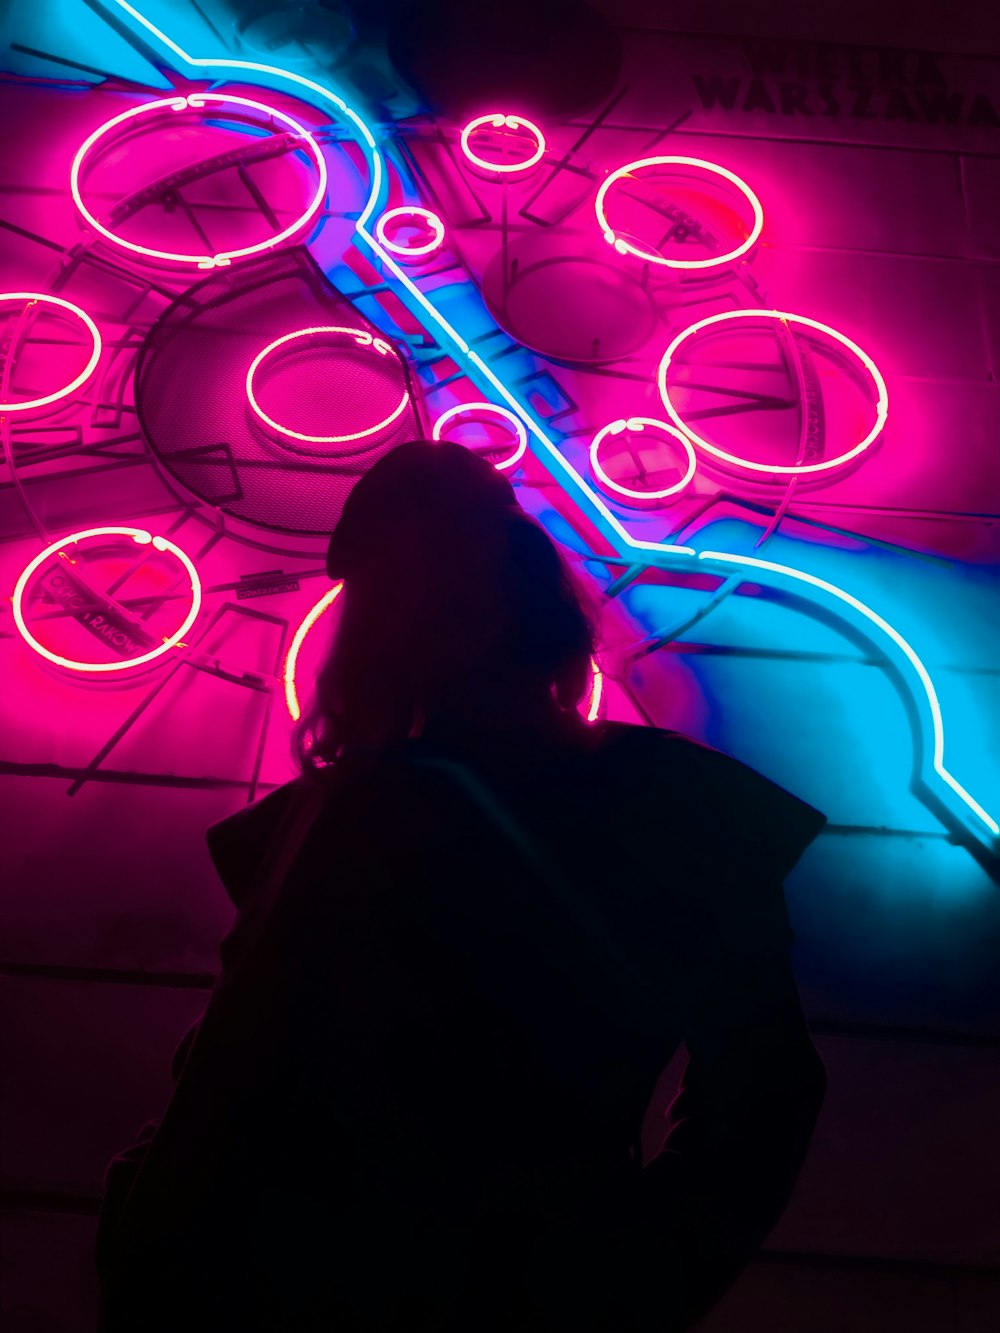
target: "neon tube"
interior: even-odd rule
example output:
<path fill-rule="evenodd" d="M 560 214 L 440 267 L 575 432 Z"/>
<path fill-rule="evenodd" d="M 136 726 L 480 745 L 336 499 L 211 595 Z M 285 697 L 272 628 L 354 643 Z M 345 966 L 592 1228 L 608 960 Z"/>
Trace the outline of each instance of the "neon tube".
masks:
<path fill-rule="evenodd" d="M 764 218 L 762 206 L 757 196 L 745 181 L 724 167 L 701 159 L 679 156 L 656 156 L 633 161 L 612 172 L 601 185 L 595 200 L 596 217 L 604 238 L 620 254 L 630 254 L 646 261 L 672 268 L 691 270 L 711 268 L 729 263 L 742 257 L 754 246 L 762 231 Z M 616 235 L 608 222 L 605 209 L 605 200 L 608 192 L 617 181 L 637 170 L 654 166 L 677 166 L 695 168 L 720 177 L 736 187 L 745 197 L 752 209 L 754 220 L 750 234 L 740 245 L 722 255 L 702 260 L 670 259 L 643 249 Z"/>
<path fill-rule="evenodd" d="M 438 250 L 444 241 L 445 229 L 443 222 L 437 214 L 425 208 L 413 205 L 394 208 L 382 214 L 376 225 L 376 235 L 381 243 L 387 250 L 405 260 L 409 260 L 424 257 Z M 420 219 L 428 225 L 432 233 L 431 240 L 420 246 L 401 246 L 389 240 L 386 235 L 386 224 L 397 219 L 409 220 L 413 218 Z"/>
<path fill-rule="evenodd" d="M 320 334 L 349 335 L 359 346 L 371 346 L 379 355 L 384 356 L 392 350 L 389 344 L 381 338 L 374 338 L 367 331 L 351 327 L 333 326 L 316 326 L 298 330 L 276 339 L 256 355 L 247 372 L 245 388 L 249 405 L 258 418 L 278 433 L 290 438 L 306 442 L 327 443 L 337 443 L 353 441 L 378 433 L 393 423 L 405 409 L 409 401 L 409 390 L 404 388 L 401 400 L 392 412 L 379 422 L 361 431 L 348 434 L 320 436 L 297 432 L 277 422 L 261 408 L 254 392 L 254 377 L 263 360 L 277 349 L 299 338 Z"/>
<path fill-rule="evenodd" d="M 590 450 L 591 467 L 599 480 L 610 489 L 627 498 L 646 501 L 666 499 L 677 495 L 689 485 L 696 472 L 696 458 L 690 440 L 679 430 L 658 420 L 642 417 L 616 420 L 605 427 L 593 438 Z M 656 491 L 639 491 L 625 487 L 614 481 L 606 472 L 599 461 L 599 448 L 605 438 L 625 432 L 642 432 L 646 426 L 661 430 L 682 446 L 687 462 L 686 470 L 679 481 L 669 487 Z"/>
<path fill-rule="evenodd" d="M 161 99 L 132 108 L 105 122 L 84 141 L 73 160 L 70 175 L 70 189 L 77 208 L 88 224 L 112 243 L 148 258 L 194 264 L 201 268 L 210 268 L 229 264 L 232 260 L 272 249 L 306 225 L 320 208 L 327 190 L 327 172 L 325 160 L 316 142 L 308 131 L 296 121 L 277 109 L 247 98 L 213 93 L 199 93 L 190 96 Z M 279 121 L 291 132 L 301 138 L 316 164 L 319 176 L 318 188 L 307 207 L 292 224 L 273 237 L 250 246 L 208 255 L 194 255 L 162 251 L 125 240 L 100 223 L 83 202 L 80 187 L 80 174 L 85 158 L 96 143 L 117 126 L 149 113 L 169 110 L 173 112 L 202 109 L 207 103 L 235 105 L 258 112 L 266 118 Z"/>
<path fill-rule="evenodd" d="M 154 660 L 176 646 L 184 646 L 182 640 L 196 620 L 200 609 L 202 597 L 201 583 L 195 567 L 187 555 L 171 541 L 142 529 L 109 526 L 94 528 L 73 533 L 48 546 L 28 564 L 17 581 L 12 599 L 13 615 L 19 632 L 33 650 L 56 665 L 79 672 L 109 672 L 130 669 Z M 174 555 L 185 568 L 191 583 L 191 606 L 181 626 L 154 649 L 144 654 L 117 662 L 88 663 L 66 658 L 49 650 L 34 637 L 28 628 L 23 613 L 23 597 L 28 581 L 41 564 L 56 553 L 63 559 L 69 559 L 63 548 L 87 539 L 105 536 L 126 536 L 140 545 L 152 545 L 154 549 Z"/>
<path fill-rule="evenodd" d="M 592 511 L 592 520 L 606 535 L 610 534 L 618 549 L 649 553 L 650 562 L 665 568 L 689 569 L 696 553 L 692 547 L 634 537 L 566 458 L 527 409 L 412 280 L 366 226 L 384 197 L 386 183 L 381 154 L 371 130 L 354 110 L 330 89 L 298 73 L 255 62 L 191 56 L 125 0 L 110 0 L 186 64 L 197 69 L 248 71 L 308 90 L 336 108 L 353 125 L 367 149 L 371 175 L 369 197 L 356 223 L 358 237 L 383 263 L 444 338 L 524 423 L 553 477 L 562 480 L 572 495 Z M 955 780 L 944 779 L 952 792 L 982 820 L 983 810 Z M 992 831 L 995 822 L 987 815 L 983 821 Z M 730 563 L 739 563 L 741 558 L 729 556 Z M 869 617 L 868 622 L 878 624 L 880 619 Z M 920 660 L 907 644 L 915 662 Z"/>
<path fill-rule="evenodd" d="M 873 360 L 852 340 L 837 330 L 808 317 L 775 310 L 758 310 L 749 309 L 724 312 L 693 323 L 681 332 L 668 347 L 659 365 L 658 380 L 660 395 L 666 410 L 678 429 L 688 436 L 697 447 L 737 468 L 759 473 L 789 475 L 804 475 L 825 472 L 842 466 L 869 448 L 881 432 L 887 419 L 888 401 L 885 381 Z M 786 324 L 799 324 L 826 335 L 846 348 L 861 362 L 871 379 L 877 394 L 875 423 L 865 437 L 850 449 L 837 457 L 814 464 L 781 465 L 756 463 L 729 453 L 712 444 L 684 422 L 671 401 L 667 381 L 667 371 L 676 352 L 688 339 L 704 329 L 738 319 L 776 319 Z"/>
<path fill-rule="evenodd" d="M 296 671 L 299 654 L 303 643 L 310 630 L 327 608 L 336 600 L 343 588 L 343 581 L 333 586 L 306 614 L 294 635 L 283 666 L 283 681 L 286 704 L 289 714 L 295 722 L 302 716 L 296 688 Z"/>
<path fill-rule="evenodd" d="M 592 656 L 590 665 L 591 669 L 591 685 L 589 697 L 585 702 L 584 707 L 586 708 L 585 719 L 589 724 L 595 722 L 599 717 L 602 703 L 604 688 L 604 678 L 596 659 Z"/>
<path fill-rule="evenodd" d="M 505 174 L 524 172 L 535 166 L 542 158 L 546 150 L 546 143 L 541 130 L 536 124 L 522 117 L 495 113 L 478 117 L 469 122 L 462 131 L 460 141 L 462 152 L 471 163 L 483 170 Z M 536 138 L 536 147 L 532 155 L 523 161 L 511 164 L 491 162 L 474 153 L 470 146 L 470 138 L 476 131 L 487 125 L 497 128 L 524 129 Z"/>
<path fill-rule="evenodd" d="M 92 341 L 92 350 L 84 369 L 67 385 L 53 393 L 20 402 L 0 403 L 0 414 L 25 411 L 48 405 L 67 397 L 89 379 L 98 364 L 102 348 L 102 340 L 96 324 L 84 310 L 68 300 L 55 296 L 31 292 L 0 293 L 0 302 L 25 301 L 29 303 L 29 308 L 40 302 L 53 305 L 66 310 L 80 319 L 88 330 Z"/>
<path fill-rule="evenodd" d="M 442 413 L 436 420 L 432 429 L 432 438 L 438 441 L 442 439 L 445 426 L 458 418 L 469 415 L 495 414 L 514 430 L 517 441 L 516 450 L 512 456 L 501 463 L 494 464 L 495 470 L 506 470 L 515 466 L 523 456 L 527 448 L 527 435 L 522 419 L 509 410 L 496 404 L 484 401 L 456 405 Z"/>

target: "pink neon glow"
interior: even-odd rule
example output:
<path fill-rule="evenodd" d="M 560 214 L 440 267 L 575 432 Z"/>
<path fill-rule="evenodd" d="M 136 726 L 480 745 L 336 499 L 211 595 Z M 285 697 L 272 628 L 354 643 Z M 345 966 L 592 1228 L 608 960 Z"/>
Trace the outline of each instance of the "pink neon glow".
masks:
<path fill-rule="evenodd" d="M 112 243 L 148 258 L 194 264 L 203 269 L 229 264 L 231 260 L 271 249 L 298 231 L 312 219 L 322 204 L 327 188 L 327 171 L 325 161 L 315 140 L 303 126 L 276 108 L 244 97 L 211 93 L 161 99 L 134 107 L 105 122 L 84 141 L 73 160 L 70 175 L 70 188 L 76 206 L 87 223 Z M 84 204 L 80 189 L 80 173 L 86 157 L 95 144 L 116 127 L 140 116 L 163 111 L 182 112 L 189 109 L 200 110 L 208 103 L 234 105 L 260 113 L 266 119 L 275 120 L 301 139 L 316 165 L 319 178 L 317 190 L 306 208 L 292 224 L 276 235 L 254 245 L 211 255 L 193 255 L 162 251 L 127 241 L 103 226 Z"/>
<path fill-rule="evenodd" d="M 536 124 L 522 117 L 495 113 L 478 117 L 469 122 L 462 131 L 460 141 L 462 151 L 470 162 L 486 171 L 510 174 L 529 170 L 540 161 L 546 150 L 546 143 L 541 130 Z M 491 162 L 474 153 L 470 145 L 471 136 L 479 129 L 488 125 L 496 129 L 508 128 L 514 130 L 519 128 L 528 131 L 536 140 L 536 147 L 532 155 L 523 161 L 511 164 Z"/>
<path fill-rule="evenodd" d="M 381 215 L 376 225 L 376 237 L 386 249 L 405 260 L 423 257 L 438 250 L 444 241 L 445 227 L 439 216 L 426 208 L 411 205 L 394 208 Z M 432 233 L 431 239 L 422 245 L 403 246 L 389 240 L 386 235 L 386 225 L 391 221 L 400 220 L 404 222 L 415 219 L 422 220 L 430 229 Z"/>
<path fill-rule="evenodd" d="M 759 310 L 745 309 L 725 312 L 695 322 L 682 331 L 668 347 L 660 363 L 658 374 L 659 390 L 665 409 L 679 430 L 688 436 L 695 445 L 734 467 L 758 473 L 792 475 L 814 474 L 838 468 L 868 449 L 883 429 L 887 418 L 888 400 L 885 382 L 874 361 L 852 340 L 837 330 L 808 317 L 775 310 Z M 765 319 L 778 320 L 786 324 L 797 324 L 824 334 L 848 349 L 866 369 L 876 389 L 877 397 L 875 424 L 863 439 L 839 456 L 816 464 L 780 465 L 756 463 L 728 453 L 697 434 L 694 429 L 684 422 L 672 404 L 667 383 L 667 371 L 676 352 L 688 339 L 705 329 L 738 319 Z"/>
<path fill-rule="evenodd" d="M 49 545 L 27 565 L 17 582 L 12 599 L 13 615 L 19 632 L 34 651 L 59 666 L 79 672 L 109 672 L 130 669 L 154 660 L 176 646 L 184 646 L 182 641 L 198 616 L 202 598 L 201 582 L 193 564 L 185 552 L 165 537 L 155 536 L 143 529 L 110 526 L 94 528 L 73 533 Z M 64 548 L 91 538 L 108 536 L 130 537 L 139 545 L 151 545 L 157 550 L 173 554 L 185 568 L 191 583 L 191 606 L 181 626 L 158 646 L 147 653 L 125 660 L 102 663 L 87 663 L 66 658 L 49 650 L 34 637 L 28 628 L 23 613 L 23 597 L 28 582 L 38 567 L 53 555 L 70 560 Z"/>
<path fill-rule="evenodd" d="M 631 254 L 646 261 L 677 269 L 705 269 L 728 263 L 746 254 L 756 242 L 763 228 L 763 209 L 757 196 L 743 180 L 724 167 L 701 159 L 679 156 L 657 156 L 637 160 L 622 166 L 610 174 L 602 184 L 597 194 L 595 205 L 597 220 L 606 241 L 622 254 Z M 754 221 L 750 234 L 743 243 L 723 255 L 701 260 L 670 259 L 645 250 L 618 236 L 609 225 L 605 210 L 605 200 L 608 192 L 617 181 L 637 170 L 657 166 L 674 166 L 694 168 L 720 177 L 736 187 L 748 201 L 753 211 Z"/>
<path fill-rule="evenodd" d="M 590 450 L 590 460 L 593 471 L 603 485 L 627 498 L 646 501 L 666 499 L 677 495 L 689 485 L 695 474 L 696 466 L 696 457 L 690 441 L 681 431 L 661 421 L 643 417 L 634 417 L 627 419 L 619 419 L 604 427 L 593 439 Z M 606 472 L 600 462 L 599 447 L 605 438 L 625 432 L 641 432 L 647 426 L 664 432 L 673 440 L 680 444 L 686 456 L 687 467 L 680 480 L 674 484 L 661 490 L 640 491 L 625 487 L 613 480 Z"/>
<path fill-rule="evenodd" d="M 450 422 L 466 416 L 495 414 L 514 430 L 517 441 L 517 447 L 511 457 L 495 465 L 496 470 L 506 470 L 515 466 L 525 454 L 527 447 L 527 435 L 523 421 L 510 410 L 489 402 L 484 401 L 457 405 L 447 410 L 436 419 L 432 431 L 432 439 L 441 440 L 444 435 L 444 429 Z"/>
<path fill-rule="evenodd" d="M 19 402 L 0 402 L 0 413 L 24 411 L 48 405 L 70 395 L 90 377 L 97 365 L 101 353 L 102 343 L 99 331 L 90 316 L 77 305 L 60 297 L 30 292 L 0 293 L 0 302 L 27 301 L 30 307 L 40 302 L 66 310 L 80 319 L 88 330 L 92 341 L 92 350 L 84 369 L 68 384 L 53 393 Z"/>
<path fill-rule="evenodd" d="M 313 335 L 348 335 L 360 346 L 370 346 L 380 357 L 392 352 L 390 345 L 382 338 L 375 338 L 367 331 L 351 327 L 335 326 L 315 326 L 298 330 L 276 339 L 259 352 L 248 369 L 246 379 L 246 394 L 251 409 L 263 422 L 282 435 L 307 442 L 336 443 L 358 440 L 377 433 L 389 426 L 401 415 L 409 401 L 409 391 L 405 389 L 398 405 L 388 416 L 364 430 L 348 434 L 322 436 L 300 433 L 280 424 L 262 410 L 254 393 L 254 377 L 263 360 L 279 348 L 297 339 Z"/>
<path fill-rule="evenodd" d="M 583 706 L 586 710 L 585 718 L 588 723 L 594 723 L 599 716 L 603 697 L 604 685 L 604 678 L 596 659 L 591 657 L 591 685 L 589 697 Z"/>
<path fill-rule="evenodd" d="M 283 680 L 286 704 L 289 714 L 295 722 L 302 716 L 295 681 L 297 662 L 302 645 L 308 633 L 319 618 L 336 599 L 343 589 L 343 583 L 339 582 L 332 587 L 310 610 L 303 619 L 295 633 L 285 660 L 283 670 Z"/>

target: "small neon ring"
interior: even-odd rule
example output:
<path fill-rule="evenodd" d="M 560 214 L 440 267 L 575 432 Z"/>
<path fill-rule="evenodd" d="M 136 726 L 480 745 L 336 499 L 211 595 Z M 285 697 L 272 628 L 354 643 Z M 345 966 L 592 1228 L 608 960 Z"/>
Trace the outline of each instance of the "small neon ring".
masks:
<path fill-rule="evenodd" d="M 728 263 L 746 254 L 753 246 L 761 234 L 764 219 L 762 206 L 757 196 L 745 181 L 724 167 L 701 159 L 679 156 L 658 156 L 633 161 L 612 172 L 601 185 L 596 197 L 595 208 L 597 220 L 606 241 L 622 254 L 631 254 L 646 261 L 680 269 L 704 269 Z M 754 222 L 751 232 L 742 244 L 723 255 L 704 260 L 690 260 L 670 259 L 644 250 L 619 237 L 609 225 L 604 206 L 607 193 L 614 183 L 634 170 L 652 166 L 677 166 L 698 168 L 723 178 L 742 192 L 753 210 Z"/>
<path fill-rule="evenodd" d="M 462 131 L 460 141 L 462 151 L 469 161 L 483 170 L 508 174 L 526 171 L 536 165 L 542 158 L 546 150 L 546 143 L 541 130 L 536 124 L 522 117 L 495 113 L 478 117 L 469 122 Z M 536 139 L 536 149 L 530 157 L 521 162 L 506 164 L 490 162 L 474 153 L 470 146 L 470 140 L 473 133 L 486 124 L 498 129 L 505 127 L 513 129 L 522 128 L 530 132 Z"/>
<path fill-rule="evenodd" d="M 146 530 L 111 526 L 79 531 L 52 543 L 31 561 L 18 579 L 12 599 L 13 615 L 19 632 L 33 650 L 55 664 L 71 670 L 83 672 L 108 672 L 130 669 L 154 660 L 180 644 L 199 614 L 202 598 L 201 582 L 192 561 L 179 547 L 164 537 L 154 536 Z M 144 654 L 118 662 L 98 663 L 79 662 L 54 653 L 39 642 L 28 629 L 23 613 L 23 597 L 28 581 L 41 564 L 54 554 L 61 553 L 66 546 L 91 537 L 122 536 L 130 537 L 139 545 L 152 545 L 156 550 L 173 554 L 183 565 L 191 581 L 192 600 L 190 609 L 180 628 L 164 640 L 160 646 Z"/>
<path fill-rule="evenodd" d="M 425 256 L 439 249 L 444 240 L 445 230 L 443 223 L 438 215 L 425 208 L 417 206 L 403 206 L 392 209 L 381 215 L 376 225 L 376 237 L 383 246 L 393 254 L 404 259 L 411 259 Z M 401 246 L 388 239 L 385 233 L 387 223 L 396 219 L 410 219 L 418 218 L 427 223 L 433 234 L 430 241 L 420 246 Z"/>
<path fill-rule="evenodd" d="M 819 473 L 840 467 L 869 448 L 885 426 L 888 409 L 888 399 L 885 381 L 873 360 L 852 340 L 837 330 L 811 318 L 782 311 L 745 309 L 720 313 L 695 322 L 682 331 L 668 347 L 659 365 L 658 382 L 661 399 L 668 414 L 679 430 L 688 436 L 695 446 L 736 468 L 761 473 L 795 476 Z M 756 463 L 726 452 L 699 435 L 685 423 L 671 402 L 667 381 L 667 372 L 672 359 L 680 346 L 703 329 L 728 321 L 739 319 L 773 319 L 805 326 L 828 336 L 855 355 L 868 372 L 877 393 L 876 418 L 874 426 L 862 440 L 847 451 L 835 458 L 814 464 L 781 465 Z"/>
<path fill-rule="evenodd" d="M 375 338 L 367 331 L 351 327 L 335 326 L 316 326 L 298 330 L 276 339 L 259 352 L 249 367 L 246 377 L 246 395 L 251 409 L 266 424 L 279 433 L 287 437 L 311 443 L 338 443 L 354 441 L 378 433 L 393 423 L 405 409 L 409 401 L 409 390 L 404 388 L 402 398 L 394 410 L 382 420 L 364 430 L 348 434 L 323 436 L 307 434 L 295 431 L 278 423 L 261 409 L 254 392 L 253 379 L 263 360 L 276 349 L 296 339 L 317 334 L 348 334 L 359 346 L 370 346 L 380 355 L 384 356 L 392 351 L 390 344 L 381 338 Z"/>
<path fill-rule="evenodd" d="M 53 403 L 71 394 L 90 377 L 97 365 L 102 349 L 102 340 L 96 325 L 90 316 L 78 306 L 60 297 L 29 292 L 0 293 L 0 302 L 16 301 L 43 302 L 68 310 L 82 321 L 91 335 L 93 346 L 90 356 L 82 372 L 63 388 L 51 394 L 17 403 L 0 403 L 0 414 L 32 409 Z"/>
<path fill-rule="evenodd" d="M 493 403 L 483 401 L 479 402 L 460 404 L 448 409 L 437 418 L 432 429 L 432 439 L 438 441 L 442 440 L 444 427 L 452 421 L 466 415 L 492 413 L 500 417 L 505 423 L 513 428 L 517 439 L 517 448 L 513 455 L 501 463 L 494 464 L 495 470 L 506 470 L 515 466 L 525 454 L 527 447 L 527 432 L 521 419 L 508 409 Z"/>
<path fill-rule="evenodd" d="M 95 130 L 82 144 L 73 161 L 70 174 L 70 189 L 77 208 L 89 225 L 114 244 L 149 258 L 195 264 L 203 269 L 227 265 L 233 259 L 270 250 L 306 225 L 320 208 L 327 190 L 327 170 L 324 158 L 314 138 L 302 125 L 274 107 L 243 97 L 210 93 L 200 93 L 184 97 L 172 97 L 142 104 L 112 118 Z M 117 126 L 140 115 L 168 109 L 177 113 L 189 109 L 197 110 L 210 102 L 231 104 L 251 109 L 280 122 L 303 141 L 313 158 L 319 174 L 318 188 L 304 212 L 289 226 L 275 236 L 251 246 L 210 255 L 191 255 L 158 250 L 125 240 L 102 225 L 83 203 L 79 181 L 83 161 L 90 150 L 100 139 Z"/>
<path fill-rule="evenodd" d="M 294 635 L 283 665 L 283 683 L 287 709 L 293 721 L 298 721 L 301 715 L 295 680 L 298 657 L 303 643 L 310 630 L 323 613 L 339 595 L 343 588 L 343 581 L 333 586 L 306 614 Z"/>
<path fill-rule="evenodd" d="M 659 420 L 642 417 L 634 417 L 626 419 L 620 419 L 608 424 L 593 439 L 590 449 L 590 461 L 592 469 L 601 483 L 610 489 L 627 498 L 646 501 L 667 499 L 678 494 L 687 487 L 695 475 L 697 460 L 690 440 L 682 431 Z M 599 447 L 605 438 L 625 432 L 641 432 L 647 426 L 663 431 L 682 446 L 687 460 L 687 468 L 680 480 L 669 487 L 656 491 L 639 491 L 625 487 L 613 480 L 605 471 L 599 460 Z"/>

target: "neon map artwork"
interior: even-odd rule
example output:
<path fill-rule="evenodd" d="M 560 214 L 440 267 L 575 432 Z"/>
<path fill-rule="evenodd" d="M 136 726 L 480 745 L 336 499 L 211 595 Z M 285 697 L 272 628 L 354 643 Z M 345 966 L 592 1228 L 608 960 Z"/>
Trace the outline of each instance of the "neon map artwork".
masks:
<path fill-rule="evenodd" d="M 624 413 L 599 430 L 605 411 L 576 432 L 561 427 L 568 414 L 552 379 L 526 363 L 480 303 L 469 314 L 455 297 L 455 284 L 424 282 L 422 266 L 406 267 L 425 247 L 398 246 L 386 223 L 421 217 L 432 232 L 427 255 L 437 252 L 445 229 L 393 141 L 393 127 L 374 127 L 328 83 L 261 61 L 191 54 L 128 0 L 106 0 L 116 22 L 183 80 L 229 81 L 297 99 L 335 127 L 319 137 L 279 108 L 221 91 L 168 96 L 138 105 L 105 122 L 85 140 L 71 163 L 70 188 L 80 216 L 103 240 L 152 263 L 181 265 L 233 272 L 300 234 L 321 211 L 331 177 L 325 153 L 346 142 L 365 169 L 360 207 L 343 210 L 356 252 L 348 268 L 361 284 L 359 301 L 386 291 L 407 315 L 406 337 L 378 338 L 358 328 L 317 322 L 272 339 L 254 355 L 245 371 L 246 403 L 253 420 L 283 438 L 332 444 L 376 436 L 401 416 L 411 398 L 407 392 L 390 416 L 352 435 L 308 435 L 292 430 L 261 409 L 255 378 L 266 360 L 301 338 L 347 338 L 374 357 L 390 355 L 392 338 L 421 380 L 434 439 L 472 414 L 492 413 L 513 431 L 515 450 L 499 467 L 523 466 L 540 496 L 558 496 L 558 530 L 581 558 L 613 583 L 634 571 L 652 570 L 684 580 L 719 579 L 711 605 L 741 587 L 764 588 L 805 615 L 837 626 L 887 668 L 914 717 L 912 791 L 958 838 L 996 857 L 1000 827 L 982 792 L 975 795 L 953 770 L 941 697 L 918 646 L 892 622 L 892 609 L 874 606 L 836 579 L 705 541 L 698 531 L 622 512 L 615 503 L 615 485 L 598 456 L 598 444 L 620 430 L 665 430 L 686 462 L 679 481 L 649 496 L 625 487 L 621 499 L 669 499 L 693 486 L 698 453 L 742 474 L 822 479 L 869 452 L 888 420 L 888 389 L 875 360 L 850 336 L 817 319 L 764 306 L 754 285 L 740 278 L 765 224 L 763 206 L 750 185 L 726 167 L 695 157 L 672 155 L 640 158 L 609 171 L 586 204 L 589 231 L 599 251 L 602 237 L 620 255 L 647 264 L 651 283 L 690 282 L 692 291 L 725 268 L 733 283 L 714 312 L 678 328 L 675 320 L 645 375 L 652 395 L 657 389 L 670 422 Z M 304 212 L 262 243 L 214 252 L 175 253 L 126 241 L 92 215 L 81 195 L 81 176 L 89 155 L 120 126 L 149 117 L 151 132 L 162 119 L 217 107 L 223 117 L 235 113 L 278 124 L 315 165 L 318 185 Z M 55 542 L 48 540 L 17 581 L 13 608 L 19 631 L 35 652 L 70 670 L 122 671 L 179 648 L 199 613 L 201 592 L 194 564 L 173 542 L 138 528 L 91 528 Z M 860 438 L 834 457 L 804 464 L 764 465 L 718 445 L 704 425 L 678 410 L 672 378 L 696 339 L 742 322 L 749 328 L 779 324 L 784 335 L 828 341 L 852 360 L 864 392 L 872 397 L 872 420 Z M 190 580 L 191 604 L 179 630 L 154 649 L 129 661 L 90 666 L 49 654 L 23 623 L 22 603 L 29 578 L 44 561 L 88 535 L 122 534 L 177 556 Z M 741 244 L 706 258 L 659 255 L 612 229 L 607 218 L 609 192 L 628 177 L 654 169 L 674 170 L 738 192 L 753 218 Z M 548 152 L 542 126 L 506 111 L 477 117 L 451 136 L 457 163 L 499 178 L 483 187 L 499 197 Z M 296 716 L 295 665 L 309 629 L 338 596 L 339 586 L 324 593 L 302 620 L 270 680 Z M 505 132 L 525 146 L 525 159 L 491 161 L 479 150 L 486 131 Z M 229 441 L 206 441 L 203 465 L 223 475 Z M 589 711 L 599 706 L 604 683 L 595 662 Z M 609 263 L 630 294 L 628 263 Z M 95 327 L 93 364 L 62 396 L 83 384 L 101 350 Z M 482 400 L 453 402 L 467 394 L 456 382 L 467 381 Z M 760 536 L 768 541 L 781 515 Z M 449 221 L 449 251 L 457 243 Z"/>

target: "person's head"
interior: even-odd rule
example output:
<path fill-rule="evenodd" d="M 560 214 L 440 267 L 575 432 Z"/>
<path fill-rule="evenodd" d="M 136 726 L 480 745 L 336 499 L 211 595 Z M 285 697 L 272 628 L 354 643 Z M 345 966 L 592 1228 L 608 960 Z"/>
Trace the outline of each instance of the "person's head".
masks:
<path fill-rule="evenodd" d="M 379 750 L 443 722 L 463 725 L 532 722 L 556 709 L 573 710 L 588 687 L 595 624 L 571 572 L 545 530 L 519 507 L 511 483 L 490 464 L 458 444 L 417 440 L 399 446 L 377 461 L 353 488 L 330 542 L 327 565 L 331 578 L 344 580 L 336 632 L 317 679 L 315 695 L 295 730 L 295 752 L 300 766 L 307 770 L 331 761 L 345 746 Z"/>

